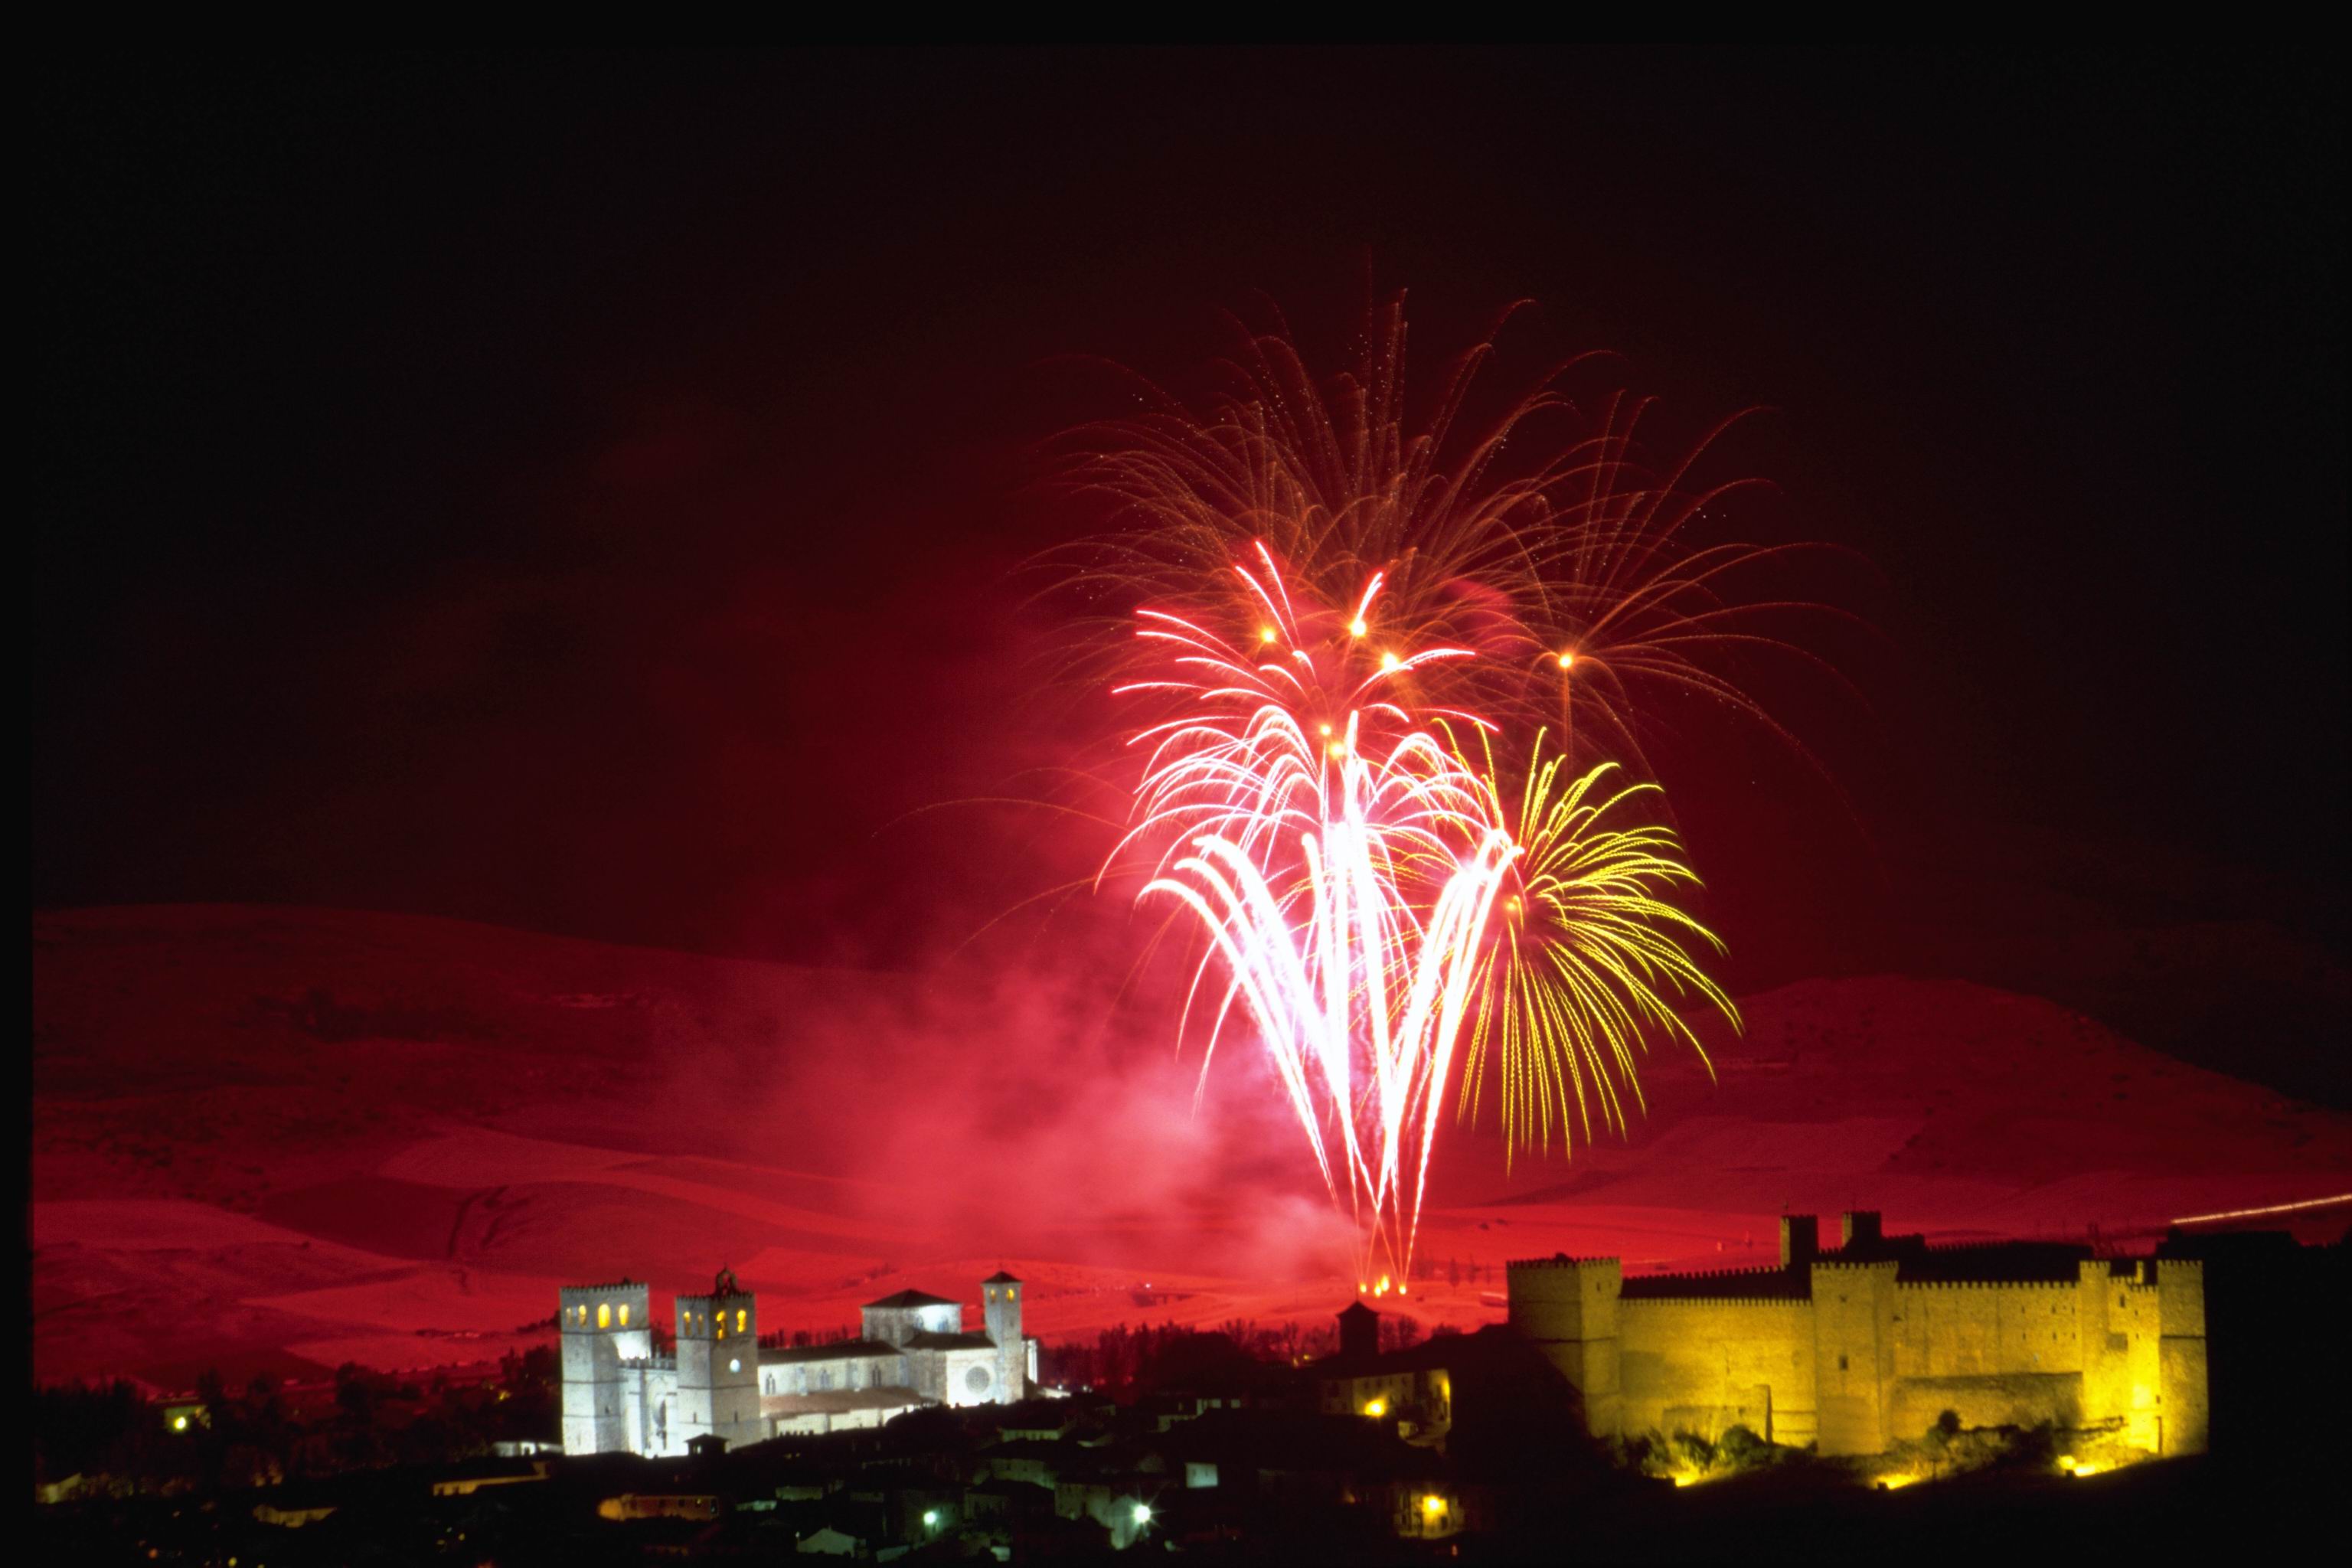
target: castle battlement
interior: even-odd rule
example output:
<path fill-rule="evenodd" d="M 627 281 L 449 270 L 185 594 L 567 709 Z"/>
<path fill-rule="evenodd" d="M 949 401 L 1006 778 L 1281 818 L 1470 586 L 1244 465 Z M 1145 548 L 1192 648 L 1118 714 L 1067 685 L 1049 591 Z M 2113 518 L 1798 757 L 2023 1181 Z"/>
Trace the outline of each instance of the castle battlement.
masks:
<path fill-rule="evenodd" d="M 1895 1288 L 1906 1292 L 1928 1291 L 1986 1291 L 2016 1290 L 2060 1291 L 2077 1289 L 2077 1281 L 2025 1279 L 2005 1280 L 1930 1280 L 1903 1279 L 1898 1278 Z"/>
<path fill-rule="evenodd" d="M 1616 1258 L 1517 1260 L 1508 1266 L 1508 1321 L 1580 1394 L 1589 1428 L 1602 1437 L 1688 1429 L 1712 1436 L 1742 1425 L 1778 1443 L 1817 1445 L 1822 1455 L 1869 1455 L 1921 1434 L 1948 1408 L 1969 1426 L 2124 1424 L 2134 1445 L 2165 1455 L 2202 1452 L 2207 1437 L 2202 1273 L 2180 1259 L 2097 1258 L 2084 1246 L 2039 1239 L 1929 1248 L 1922 1237 L 1885 1235 L 1874 1212 L 1843 1215 L 1842 1247 L 1821 1250 L 1815 1215 L 1782 1215 L 1780 1266 L 1622 1278 Z"/>

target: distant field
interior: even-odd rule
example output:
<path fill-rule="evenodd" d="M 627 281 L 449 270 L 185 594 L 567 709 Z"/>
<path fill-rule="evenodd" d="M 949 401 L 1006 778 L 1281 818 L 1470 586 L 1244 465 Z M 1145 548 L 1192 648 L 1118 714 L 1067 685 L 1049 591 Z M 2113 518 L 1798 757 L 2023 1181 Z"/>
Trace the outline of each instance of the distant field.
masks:
<path fill-rule="evenodd" d="M 488 1358 L 544 1335 L 558 1282 L 637 1277 L 667 1293 L 703 1286 L 723 1262 L 761 1292 L 767 1327 L 824 1330 L 853 1323 L 857 1303 L 908 1285 L 977 1300 L 978 1279 L 1003 1265 L 1028 1279 L 1034 1331 L 1074 1335 L 1122 1321 L 1322 1320 L 1349 1295 L 1340 1236 L 1302 1152 L 1243 1101 L 1192 1118 L 1190 1068 L 1141 1068 L 1115 1087 L 988 1068 L 989 1017 L 970 1020 L 971 1072 L 940 1068 L 907 1032 L 962 1028 L 912 1011 L 905 982 L 614 947 L 416 917 L 234 908 L 106 910 L 36 917 L 33 1232 L 36 1377 L 134 1374 L 171 1386 L 203 1370 L 310 1372 L 348 1360 L 394 1369 Z M 2352 1119 L 2159 1056 L 2053 1004 L 1955 982 L 1886 978 L 1805 983 L 1745 1000 L 1748 1037 L 1717 1042 L 1718 1078 L 1663 1057 L 1649 1073 L 1650 1111 L 1628 1139 L 1504 1163 L 1486 1134 L 1449 1137 L 1420 1247 L 1439 1273 L 1400 1305 L 1430 1323 L 1496 1318 L 1503 1261 L 1559 1251 L 1619 1254 L 1631 1268 L 1737 1267 L 1775 1256 L 1779 1214 L 1878 1207 L 1891 1226 L 1944 1236 L 2153 1234 L 2175 1215 L 2352 1192 Z M 2336 1208 L 2304 1220 L 2323 1232 L 2352 1216 Z"/>

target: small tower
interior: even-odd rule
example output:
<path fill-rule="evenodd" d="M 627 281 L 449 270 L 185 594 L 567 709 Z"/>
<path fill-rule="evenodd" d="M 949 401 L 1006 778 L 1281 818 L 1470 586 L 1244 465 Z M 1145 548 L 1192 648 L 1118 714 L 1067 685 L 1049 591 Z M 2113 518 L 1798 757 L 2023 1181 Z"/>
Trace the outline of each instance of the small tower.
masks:
<path fill-rule="evenodd" d="M 685 1451 L 685 1445 L 698 1436 L 717 1436 L 738 1447 L 763 1437 L 759 1386 L 758 1325 L 755 1297 L 742 1290 L 730 1268 L 720 1268 L 709 1296 L 677 1298 L 678 1418 L 668 1432 L 674 1451 Z"/>
<path fill-rule="evenodd" d="M 1023 1331 L 1022 1282 L 1003 1268 L 982 1282 L 984 1331 L 996 1348 L 994 1402 L 1010 1405 L 1025 1396 L 1029 1372 L 1029 1354 Z"/>
<path fill-rule="evenodd" d="M 1621 1435 L 1622 1402 L 1618 1310 L 1622 1284 L 1621 1261 L 1613 1257 L 1579 1260 L 1557 1253 L 1552 1258 L 1509 1262 L 1507 1266 L 1507 1317 L 1510 1325 L 1559 1371 L 1583 1401 L 1587 1429 L 1593 1436 L 1612 1437 Z"/>
<path fill-rule="evenodd" d="M 1378 1354 L 1380 1314 L 1359 1300 L 1351 1303 L 1337 1315 L 1339 1355 L 1349 1361 L 1374 1359 Z"/>

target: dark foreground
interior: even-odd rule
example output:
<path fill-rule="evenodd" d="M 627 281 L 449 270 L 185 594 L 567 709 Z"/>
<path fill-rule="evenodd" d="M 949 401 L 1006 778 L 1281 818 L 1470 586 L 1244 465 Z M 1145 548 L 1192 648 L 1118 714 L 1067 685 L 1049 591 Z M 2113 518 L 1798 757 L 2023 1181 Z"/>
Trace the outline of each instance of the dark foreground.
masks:
<path fill-rule="evenodd" d="M 1427 1541 L 1398 1540 L 1364 1509 L 1265 1506 L 1224 1517 L 1176 1505 L 1123 1551 L 1066 1521 L 1009 1525 L 995 1551 L 965 1533 L 919 1546 L 879 1549 L 866 1560 L 1079 1563 L 1181 1559 L 1207 1563 L 1542 1563 L 1584 1561 L 2061 1561 L 2064 1552 L 2146 1552 L 2163 1562 L 2188 1551 L 2247 1550 L 2289 1520 L 2327 1517 L 2320 1461 L 2207 1458 L 2149 1464 L 2085 1479 L 1994 1473 L 1880 1493 L 1826 1475 L 1780 1470 L 1681 1488 L 1621 1478 L 1524 1491 L 1494 1527 Z M 793 1504 L 721 1496 L 735 1486 L 693 1463 L 599 1460 L 547 1464 L 545 1479 L 434 1497 L 434 1486 L 500 1473 L 497 1466 L 373 1472 L 306 1489 L 74 1502 L 37 1510 L 28 1561 L 83 1563 L 198 1563 L 254 1567 L 426 1562 L 580 1566 L 671 1559 L 810 1561 L 807 1516 Z M 622 1494 L 646 1500 L 717 1497 L 717 1518 L 612 1519 L 609 1499 Z M 289 1521 L 329 1505 L 334 1511 L 300 1524 Z"/>

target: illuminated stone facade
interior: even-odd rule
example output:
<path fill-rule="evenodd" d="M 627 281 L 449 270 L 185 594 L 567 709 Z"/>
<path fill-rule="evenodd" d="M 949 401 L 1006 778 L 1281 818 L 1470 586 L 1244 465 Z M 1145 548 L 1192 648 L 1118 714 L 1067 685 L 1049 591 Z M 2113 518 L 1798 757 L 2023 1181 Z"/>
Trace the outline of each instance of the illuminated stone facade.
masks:
<path fill-rule="evenodd" d="M 2012 1425 L 2112 1429 L 2127 1444 L 2158 1455 L 2193 1454 L 2206 1448 L 2208 1418 L 2202 1263 L 2185 1258 L 2104 1259 L 2079 1247 L 2024 1243 L 1930 1249 L 1919 1237 L 1883 1237 L 1875 1213 L 1846 1215 L 1839 1247 L 1822 1250 L 1811 1215 L 1784 1219 L 1780 1268 L 1625 1279 L 1616 1258 L 1515 1261 L 1508 1268 L 1509 1320 L 1580 1392 L 1590 1429 L 1602 1437 L 1688 1431 L 1713 1438 L 1738 1425 L 1781 1445 L 1816 1445 L 1823 1455 L 1872 1455 L 1922 1434 L 1949 1409 L 1969 1427 Z"/>
<path fill-rule="evenodd" d="M 1024 1397 L 1036 1373 L 1037 1342 L 1022 1334 L 1021 1281 L 1003 1271 L 982 1282 L 984 1330 L 967 1333 L 959 1303 L 909 1289 L 864 1307 L 860 1338 L 815 1345 L 761 1348 L 756 1299 L 723 1269 L 709 1294 L 676 1298 L 676 1352 L 656 1353 L 652 1344 L 649 1287 L 635 1282 L 562 1288 L 559 1293 L 563 1446 L 568 1455 L 623 1451 L 655 1457 L 686 1454 L 694 1438 L 717 1437 L 734 1447 L 779 1435 L 878 1426 L 896 1415 L 927 1405 L 1011 1404 Z"/>

